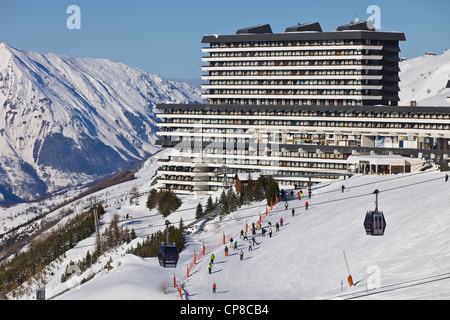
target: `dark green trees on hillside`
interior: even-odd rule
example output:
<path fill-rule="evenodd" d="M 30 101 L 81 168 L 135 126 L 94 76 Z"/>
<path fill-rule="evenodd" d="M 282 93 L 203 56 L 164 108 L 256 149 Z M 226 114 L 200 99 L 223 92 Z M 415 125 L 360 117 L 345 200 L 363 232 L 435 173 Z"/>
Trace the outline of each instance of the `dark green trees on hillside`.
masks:
<path fill-rule="evenodd" d="M 157 208 L 159 213 L 166 217 L 178 209 L 181 205 L 181 200 L 170 190 L 163 190 L 157 191 L 156 189 L 152 189 L 149 194 L 147 200 L 146 206 L 150 210 Z"/>

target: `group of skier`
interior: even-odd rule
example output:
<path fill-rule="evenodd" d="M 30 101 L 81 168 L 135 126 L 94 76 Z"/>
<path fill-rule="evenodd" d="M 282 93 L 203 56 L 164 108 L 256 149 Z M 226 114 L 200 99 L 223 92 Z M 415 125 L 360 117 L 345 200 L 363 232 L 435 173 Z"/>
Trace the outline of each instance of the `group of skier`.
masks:
<path fill-rule="evenodd" d="M 248 234 L 241 229 L 240 235 L 240 239 L 248 241 L 248 251 L 253 251 L 253 247 L 259 245 L 255 238 L 256 234 L 256 230 L 261 229 L 261 235 L 264 237 L 267 231 L 265 230 L 268 228 L 269 237 L 272 237 L 272 223 L 268 221 L 268 227 L 262 227 L 259 221 L 256 224 L 252 222 L 252 236 L 250 240 L 247 235 Z M 229 241 L 230 245 L 234 250 L 238 250 L 238 246 L 237 241 L 231 237 Z M 210 262 L 208 266 L 208 270 L 211 275 L 212 270 L 212 266 L 214 262 L 216 254 L 212 253 Z M 284 222 L 283 218 L 279 218 L 281 219 L 275 224 L 275 228 L 277 232 L 280 230 L 280 226 L 282 227 Z M 244 261 L 244 251 L 242 248 L 239 253 L 240 261 Z M 224 249 L 225 257 L 229 257 L 229 248 L 226 244 Z M 215 282 L 213 285 L 213 293 L 216 293 L 216 289 L 217 287 Z M 295 209 L 292 209 L 292 214 L 294 217 Z"/>
<path fill-rule="evenodd" d="M 252 222 L 252 229 L 251 227 L 252 236 L 250 240 L 246 234 L 248 233 L 241 230 L 239 238 L 243 239 L 244 241 L 248 241 L 248 251 L 253 251 L 253 247 L 260 244 L 256 240 L 256 236 L 257 230 L 261 230 L 261 235 L 264 237 L 267 231 L 265 230 L 268 228 L 269 237 L 272 238 L 272 223 L 268 221 L 268 227 L 262 227 L 259 221 L 256 224 Z M 238 250 L 238 246 L 237 241 L 231 237 L 229 241 L 230 249 L 231 247 L 235 250 Z M 275 229 L 277 233 L 280 229 L 280 225 L 282 227 L 284 222 L 283 218 L 279 218 L 281 219 L 275 224 Z M 211 260 L 208 266 L 209 273 L 211 273 L 212 267 L 215 257 L 214 252 L 211 256 Z M 239 253 L 240 261 L 244 261 L 244 251 L 242 248 Z M 228 257 L 229 248 L 226 244 L 224 249 L 225 257 Z M 299 200 L 304 196 L 302 190 L 300 189 L 297 194 Z M 305 210 L 308 210 L 309 206 L 308 200 L 305 203 Z M 309 198 L 311 198 L 311 185 L 308 189 Z M 213 287 L 213 293 L 216 293 L 216 285 L 214 282 Z M 288 210 L 289 204 L 286 200 L 285 205 L 285 209 Z M 292 216 L 295 216 L 295 208 L 291 209 Z M 291 196 L 293 196 L 293 191 L 291 191 Z"/>

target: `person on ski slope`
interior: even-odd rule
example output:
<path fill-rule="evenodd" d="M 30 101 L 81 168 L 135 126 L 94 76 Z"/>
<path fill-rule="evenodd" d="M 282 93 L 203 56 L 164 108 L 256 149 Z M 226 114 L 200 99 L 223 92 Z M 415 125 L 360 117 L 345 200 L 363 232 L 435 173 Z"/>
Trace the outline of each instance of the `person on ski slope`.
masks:
<path fill-rule="evenodd" d="M 213 293 L 216 293 L 216 285 L 214 282 L 212 289 L 213 289 Z"/>
<path fill-rule="evenodd" d="M 228 246 L 225 246 L 225 256 L 228 256 Z"/>
<path fill-rule="evenodd" d="M 280 226 L 283 226 L 283 222 L 284 222 L 283 218 L 280 218 Z"/>
<path fill-rule="evenodd" d="M 305 210 L 308 210 L 309 203 L 306 201 L 305 206 Z"/>
<path fill-rule="evenodd" d="M 211 255 L 211 264 L 215 263 L 214 262 L 215 256 L 213 252 Z"/>
<path fill-rule="evenodd" d="M 292 212 L 292 216 L 295 216 L 295 209 L 293 207 Z"/>
<path fill-rule="evenodd" d="M 243 250 L 242 249 L 240 252 L 240 259 L 242 262 L 244 254 Z"/>

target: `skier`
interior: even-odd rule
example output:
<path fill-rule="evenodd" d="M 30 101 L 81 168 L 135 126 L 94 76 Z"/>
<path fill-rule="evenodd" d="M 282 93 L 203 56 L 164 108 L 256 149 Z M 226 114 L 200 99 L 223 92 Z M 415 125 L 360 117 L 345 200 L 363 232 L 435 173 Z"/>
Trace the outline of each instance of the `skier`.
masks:
<path fill-rule="evenodd" d="M 212 267 L 211 262 L 208 267 L 209 273 L 210 275 L 211 273 Z"/>
<path fill-rule="evenodd" d="M 240 238 L 243 237 L 244 233 L 244 232 L 242 229 L 240 233 Z"/>
<path fill-rule="evenodd" d="M 284 222 L 283 218 L 280 218 L 280 226 L 283 226 L 283 222 Z"/>
<path fill-rule="evenodd" d="M 262 236 L 265 237 L 266 229 L 264 228 L 262 228 Z"/>
<path fill-rule="evenodd" d="M 341 187 L 342 194 L 344 192 L 345 188 L 345 187 L 343 184 Z"/>
<path fill-rule="evenodd" d="M 258 245 L 258 243 L 256 241 L 255 237 L 252 237 L 252 244 L 255 245 L 255 244 Z"/>
<path fill-rule="evenodd" d="M 240 259 L 242 262 L 244 254 L 243 250 L 241 250 L 240 255 Z"/>
<path fill-rule="evenodd" d="M 243 240 L 248 240 L 247 234 L 245 231 L 243 238 Z"/>
<path fill-rule="evenodd" d="M 447 182 L 449 177 L 447 173 L 445 177 L 445 182 Z"/>
<path fill-rule="evenodd" d="M 248 241 L 248 246 L 249 244 L 248 251 L 252 251 L 252 248 L 253 246 L 251 241 Z"/>
<path fill-rule="evenodd" d="M 212 253 L 211 256 L 211 264 L 213 264 L 215 257 L 214 253 Z"/>
<path fill-rule="evenodd" d="M 273 229 L 269 228 L 269 236 L 271 239 L 272 235 L 272 230 Z"/>
<path fill-rule="evenodd" d="M 276 232 L 280 231 L 279 230 L 279 225 L 277 221 L 276 226 Z"/>
<path fill-rule="evenodd" d="M 235 241 L 234 244 L 234 250 L 237 250 L 237 241 Z"/>
<path fill-rule="evenodd" d="M 225 256 L 228 256 L 228 246 L 225 246 Z"/>
<path fill-rule="evenodd" d="M 292 212 L 292 216 L 295 216 L 295 209 L 293 207 Z"/>
<path fill-rule="evenodd" d="M 214 282 L 212 289 L 213 287 L 213 293 L 216 293 L 216 285 Z"/>
<path fill-rule="evenodd" d="M 288 202 L 286 200 L 285 206 L 285 210 L 289 209 L 288 208 Z"/>
<path fill-rule="evenodd" d="M 305 210 L 308 210 L 309 203 L 306 201 L 305 206 Z"/>

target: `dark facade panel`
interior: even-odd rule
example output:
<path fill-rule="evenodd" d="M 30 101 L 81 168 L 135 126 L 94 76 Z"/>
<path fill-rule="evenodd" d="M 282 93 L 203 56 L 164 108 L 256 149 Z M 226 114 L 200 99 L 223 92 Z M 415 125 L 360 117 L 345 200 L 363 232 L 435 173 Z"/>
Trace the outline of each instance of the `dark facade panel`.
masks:
<path fill-rule="evenodd" d="M 341 26 L 337 28 L 337 31 L 359 30 L 368 31 L 375 31 L 375 29 L 373 25 L 370 21 L 360 21 L 362 22 L 352 23 L 351 23 L 347 25 Z"/>
<path fill-rule="evenodd" d="M 325 40 L 376 40 L 399 41 L 406 41 L 405 33 L 395 32 L 377 32 L 356 30 L 358 31 L 323 32 L 292 32 L 280 33 L 248 34 L 224 35 L 205 35 L 202 40 L 202 43 L 250 42 L 265 41 L 287 41 L 318 40 L 316 41 Z"/>
<path fill-rule="evenodd" d="M 290 105 L 233 105 L 229 104 L 225 105 L 213 104 L 158 104 L 157 109 L 164 109 L 199 110 L 197 109 L 206 110 L 223 110 L 266 111 L 302 111 L 325 112 L 331 111 L 334 112 L 366 112 L 370 111 L 377 112 L 394 112 L 426 114 L 450 114 L 450 107 L 421 107 L 399 106 L 394 107 L 392 106 L 380 106 L 376 105 L 358 106 L 324 106 Z"/>
<path fill-rule="evenodd" d="M 268 33 L 272 34 L 273 33 L 271 28 L 269 24 L 263 24 L 259 25 L 246 28 L 240 29 L 235 33 L 237 34 L 264 34 Z"/>
<path fill-rule="evenodd" d="M 313 32 L 323 32 L 322 27 L 321 29 L 320 23 L 316 22 L 312 23 L 298 24 L 296 26 L 290 27 L 285 30 L 285 32 L 308 32 L 306 31 Z"/>

